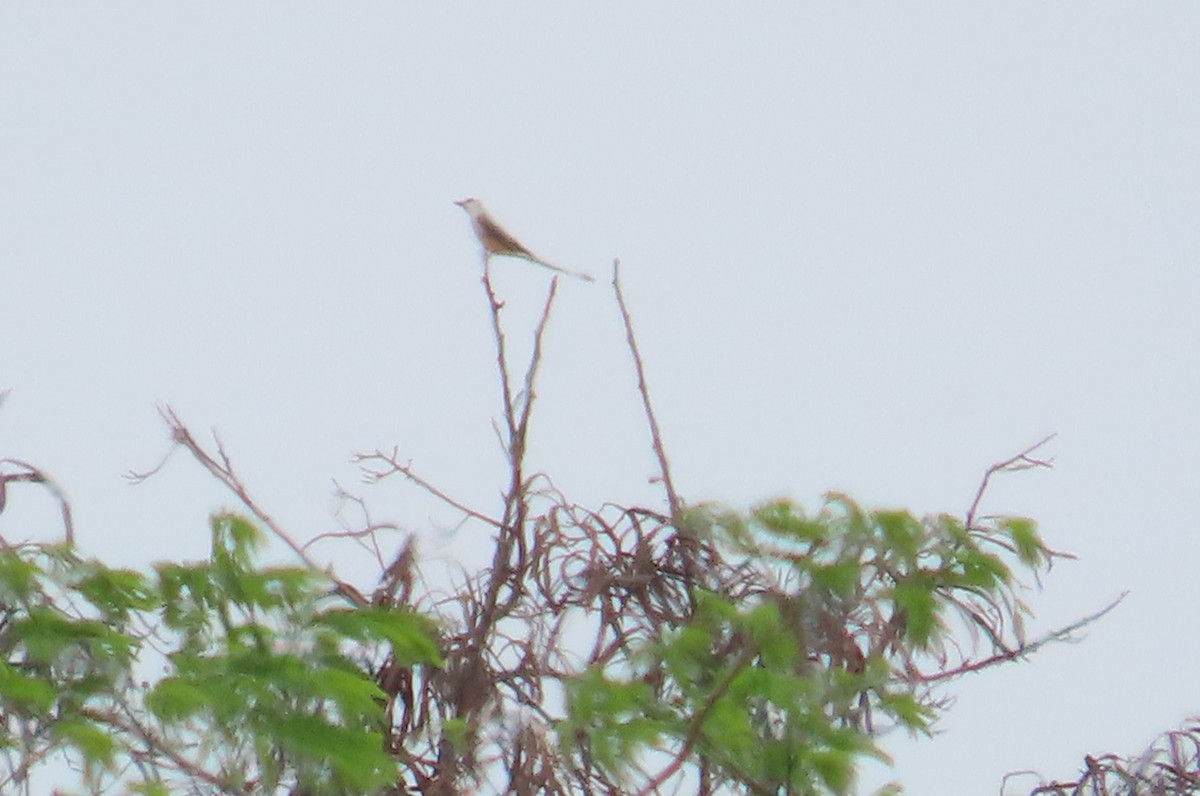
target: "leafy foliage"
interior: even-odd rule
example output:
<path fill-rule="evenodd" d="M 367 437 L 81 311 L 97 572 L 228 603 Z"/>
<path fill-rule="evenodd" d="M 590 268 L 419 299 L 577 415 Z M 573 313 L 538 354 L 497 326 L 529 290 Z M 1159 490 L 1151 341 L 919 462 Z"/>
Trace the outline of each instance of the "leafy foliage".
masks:
<path fill-rule="evenodd" d="M 81 762 L 90 791 L 173 792 L 185 782 L 193 792 L 272 793 L 280 786 L 312 793 L 376 792 L 397 779 L 396 762 L 384 747 L 384 698 L 360 657 L 368 648 L 396 646 L 411 666 L 440 665 L 432 624 L 406 613 L 330 606 L 330 583 L 304 569 L 255 567 L 253 558 L 263 536 L 246 518 L 225 513 L 212 518 L 213 556 L 210 561 L 187 565 L 160 565 L 155 579 L 78 558 L 67 548 L 29 546 L 0 550 L 0 587 L 6 610 L 0 633 L 0 709 L 6 718 L 0 744 L 18 754 L 7 778 L 8 786 L 23 784 L 37 764 L 62 753 Z M 151 664 L 165 666 L 165 674 L 151 684 L 137 675 Z"/>
<path fill-rule="evenodd" d="M 687 620 L 640 647 L 624 678 L 611 677 L 612 664 L 597 666 L 569 682 L 565 747 L 570 754 L 585 755 L 620 780 L 643 763 L 635 752 L 653 748 L 704 760 L 711 780 L 740 784 L 753 792 L 846 793 L 852 785 L 857 762 L 863 755 L 882 756 L 870 737 L 881 717 L 915 732 L 927 732 L 939 709 L 920 667 L 925 663 L 934 673 L 948 667 L 952 626 L 982 622 L 985 610 L 1013 599 L 1013 576 L 1002 555 L 1010 539 L 1006 524 L 968 529 L 946 516 L 920 520 L 903 511 L 868 512 L 847 496 L 835 494 L 812 516 L 789 501 L 772 501 L 745 515 L 705 505 L 686 512 L 683 527 L 729 557 L 732 589 L 693 592 L 695 608 Z M 997 639 L 1004 629 L 993 624 L 987 627 Z M 1046 550 L 1036 535 L 1031 538 L 1040 554 Z"/>

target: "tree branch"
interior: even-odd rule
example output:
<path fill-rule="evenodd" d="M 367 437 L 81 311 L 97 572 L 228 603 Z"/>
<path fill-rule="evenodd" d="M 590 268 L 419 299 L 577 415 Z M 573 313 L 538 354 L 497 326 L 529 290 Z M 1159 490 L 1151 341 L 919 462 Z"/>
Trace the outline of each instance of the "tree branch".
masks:
<path fill-rule="evenodd" d="M 651 433 L 653 449 L 659 462 L 661 477 L 667 496 L 672 520 L 677 521 L 682 504 L 673 483 L 660 429 L 651 402 L 643 363 L 637 343 L 632 324 L 631 316 L 627 307 L 620 282 L 620 260 L 614 260 L 612 283 L 625 328 L 627 341 L 635 366 L 638 382 L 638 388 Z"/>

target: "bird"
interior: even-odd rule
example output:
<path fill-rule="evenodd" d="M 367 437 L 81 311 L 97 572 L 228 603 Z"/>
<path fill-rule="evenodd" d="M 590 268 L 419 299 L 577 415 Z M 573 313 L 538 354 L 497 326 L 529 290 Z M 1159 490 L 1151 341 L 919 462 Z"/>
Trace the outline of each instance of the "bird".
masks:
<path fill-rule="evenodd" d="M 470 215 L 473 229 L 485 252 L 485 258 L 494 255 L 511 256 L 525 259 L 557 272 L 578 278 L 588 282 L 594 282 L 595 278 L 587 273 L 565 269 L 552 264 L 537 256 L 505 230 L 490 216 L 478 199 L 472 197 L 454 202 Z"/>

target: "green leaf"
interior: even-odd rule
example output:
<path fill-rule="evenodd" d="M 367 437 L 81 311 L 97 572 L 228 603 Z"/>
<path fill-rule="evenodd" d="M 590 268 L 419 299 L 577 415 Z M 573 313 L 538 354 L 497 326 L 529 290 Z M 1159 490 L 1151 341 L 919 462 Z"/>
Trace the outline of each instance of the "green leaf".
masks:
<path fill-rule="evenodd" d="M 213 515 L 210 520 L 212 539 L 212 561 L 218 572 L 227 577 L 234 576 L 251 568 L 253 555 L 265 545 L 266 537 L 253 523 L 244 517 L 233 513 L 219 513 Z"/>
<path fill-rule="evenodd" d="M 933 633 L 939 627 L 933 585 L 927 576 L 919 574 L 898 582 L 892 591 L 897 610 L 903 610 L 906 619 L 905 634 L 918 648 L 925 649 L 932 639 Z"/>
<path fill-rule="evenodd" d="M 1011 571 L 999 556 L 992 553 L 986 553 L 976 548 L 964 548 L 958 555 L 961 578 L 960 583 L 955 584 L 990 590 L 998 584 L 1007 584 L 1012 579 Z"/>
<path fill-rule="evenodd" d="M 695 594 L 696 604 L 696 622 L 711 625 L 715 623 L 724 623 L 734 620 L 738 615 L 738 608 L 728 597 L 706 590 L 697 590 Z"/>
<path fill-rule="evenodd" d="M 144 782 L 135 784 L 131 786 L 132 792 L 140 794 L 143 796 L 171 796 L 170 791 L 164 783 L 156 781 Z"/>
<path fill-rule="evenodd" d="M 431 620 L 417 614 L 401 610 L 368 606 L 350 610 L 333 610 L 322 613 L 315 618 L 316 624 L 334 629 L 344 636 L 358 640 L 370 639 L 385 640 L 391 643 L 397 662 L 404 665 L 429 664 L 440 667 L 444 663 L 438 648 L 436 627 Z"/>
<path fill-rule="evenodd" d="M 214 579 L 214 568 L 208 562 L 191 565 L 161 564 L 156 566 L 158 586 L 163 602 L 164 622 L 169 629 L 197 633 L 208 627 L 213 618 L 209 612 L 211 607 L 224 603 Z"/>
<path fill-rule="evenodd" d="M 856 766 L 853 756 L 844 751 L 838 750 L 815 750 L 808 755 L 812 766 L 820 778 L 831 791 L 836 794 L 844 794 L 849 792 L 855 781 Z"/>
<path fill-rule="evenodd" d="M 840 597 L 847 597 L 851 595 L 858 584 L 862 573 L 862 565 L 859 559 L 847 557 L 828 564 L 811 566 L 809 570 L 814 586 Z"/>
<path fill-rule="evenodd" d="M 302 714 L 290 714 L 272 723 L 265 731 L 284 748 L 309 760 L 334 767 L 338 778 L 357 790 L 377 788 L 395 780 L 395 764 L 383 750 L 382 734 L 344 729 L 328 725 L 318 716 Z"/>
<path fill-rule="evenodd" d="M 25 603 L 36 589 L 41 571 L 33 562 L 25 560 L 16 551 L 5 551 L 0 554 L 0 603 Z"/>
<path fill-rule="evenodd" d="M 27 676 L 17 671 L 8 664 L 0 660 L 0 700 L 21 710 L 40 714 L 48 712 L 56 700 L 57 692 L 53 684 L 37 678 Z"/>
<path fill-rule="evenodd" d="M 851 536 L 860 537 L 868 537 L 873 526 L 866 513 L 859 504 L 846 494 L 834 491 L 826 494 L 826 508 L 840 511 L 845 521 L 847 530 Z"/>
<path fill-rule="evenodd" d="M 880 511 L 875 513 L 875 518 L 885 542 L 893 549 L 901 554 L 907 562 L 915 560 L 925 538 L 925 529 L 921 522 L 907 511 Z"/>
<path fill-rule="evenodd" d="M 1019 560 L 1029 566 L 1038 566 L 1044 563 L 1047 556 L 1046 548 L 1037 530 L 1037 523 L 1030 518 L 1010 517 L 1001 520 L 999 525 L 1000 529 L 1007 533 L 1013 541 Z"/>
<path fill-rule="evenodd" d="M 191 717 L 203 711 L 211 705 L 211 697 L 205 690 L 178 678 L 168 678 L 159 682 L 147 696 L 146 705 L 156 716 L 165 721 L 174 721 Z"/>
<path fill-rule="evenodd" d="M 775 535 L 802 542 L 811 543 L 825 541 L 830 535 L 826 526 L 805 516 L 802 509 L 789 500 L 776 500 L 758 507 L 754 512 L 754 519 L 768 531 Z"/>
<path fill-rule="evenodd" d="M 911 729 L 929 734 L 930 723 L 935 715 L 934 711 L 922 703 L 913 694 L 903 693 L 879 693 L 880 707 Z"/>
<path fill-rule="evenodd" d="M 12 638 L 21 641 L 29 659 L 41 663 L 53 663 L 63 654 L 76 654 L 84 643 L 88 643 L 89 651 L 120 653 L 115 647 L 129 648 L 133 640 L 111 630 L 101 622 L 86 620 L 75 620 L 53 609 L 38 607 L 30 610 L 25 617 L 13 621 L 9 628 Z"/>
<path fill-rule="evenodd" d="M 87 761 L 107 766 L 112 762 L 116 745 L 110 732 L 88 721 L 67 719 L 55 722 L 52 728 L 54 733 L 58 738 L 79 750 Z"/>
<path fill-rule="evenodd" d="M 559 736 L 568 751 L 576 748 L 585 737 L 591 759 L 606 770 L 619 774 L 635 761 L 639 753 L 657 744 L 667 728 L 664 722 L 670 720 L 648 684 L 642 681 L 618 681 L 607 678 L 599 667 L 594 667 L 565 682 L 568 720 L 560 728 Z"/>
<path fill-rule="evenodd" d="M 444 721 L 442 728 L 443 735 L 450 743 L 455 750 L 464 750 L 468 748 L 468 742 L 469 724 L 465 719 L 457 718 L 452 718 Z"/>
<path fill-rule="evenodd" d="M 157 595 L 142 574 L 128 569 L 109 569 L 98 564 L 94 564 L 89 567 L 89 571 L 75 583 L 75 589 L 108 615 L 124 618 L 132 611 L 144 611 L 153 609 L 158 603 Z"/>
<path fill-rule="evenodd" d="M 314 680 L 318 693 L 335 701 L 347 714 L 356 715 L 381 711 L 378 702 L 386 696 L 376 682 L 362 671 L 345 671 L 333 668 L 323 668 L 316 673 Z"/>

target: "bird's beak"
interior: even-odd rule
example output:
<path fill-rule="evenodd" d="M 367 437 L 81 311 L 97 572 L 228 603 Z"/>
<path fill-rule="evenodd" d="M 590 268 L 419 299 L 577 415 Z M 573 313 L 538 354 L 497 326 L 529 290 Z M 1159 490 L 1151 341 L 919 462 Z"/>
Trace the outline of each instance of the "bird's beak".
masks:
<path fill-rule="evenodd" d="M 467 199 L 463 199 L 465 200 L 457 200 L 453 203 L 461 207 L 465 207 L 466 203 L 470 200 Z"/>

